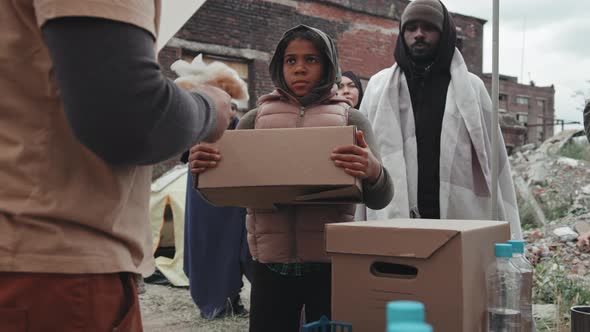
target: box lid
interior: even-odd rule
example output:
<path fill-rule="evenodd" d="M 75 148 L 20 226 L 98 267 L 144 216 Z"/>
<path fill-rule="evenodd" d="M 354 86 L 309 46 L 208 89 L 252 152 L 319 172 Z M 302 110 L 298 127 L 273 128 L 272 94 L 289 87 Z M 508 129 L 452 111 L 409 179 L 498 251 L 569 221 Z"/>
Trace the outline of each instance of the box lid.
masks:
<path fill-rule="evenodd" d="M 329 253 L 360 254 L 371 255 L 418 258 L 428 258 L 448 242 L 460 234 L 483 228 L 494 227 L 504 224 L 506 222 L 473 220 L 440 220 L 418 219 L 393 219 L 378 221 L 363 221 L 343 223 L 326 224 L 326 248 Z"/>

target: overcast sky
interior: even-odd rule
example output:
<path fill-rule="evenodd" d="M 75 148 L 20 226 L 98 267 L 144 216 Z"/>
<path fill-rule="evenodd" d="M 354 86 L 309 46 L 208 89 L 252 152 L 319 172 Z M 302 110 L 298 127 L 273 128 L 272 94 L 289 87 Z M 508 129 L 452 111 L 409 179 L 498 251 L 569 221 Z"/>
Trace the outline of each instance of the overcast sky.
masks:
<path fill-rule="evenodd" d="M 590 95 L 590 21 L 590 0 L 511 0 L 500 1 L 499 50 L 499 73 L 519 77 L 519 82 L 528 83 L 531 79 L 539 86 L 555 85 L 555 100 L 556 118 L 582 122 L 582 113 L 580 109 L 583 105 L 583 97 L 573 97 L 575 91 L 581 90 Z M 492 0 L 442 0 L 450 11 L 488 20 L 484 27 L 484 53 L 483 66 L 484 72 L 491 72 L 492 62 Z M 524 61 L 521 61 L 524 37 Z M 566 129 L 572 129 L 579 126 L 566 126 Z M 523 77 L 521 77 L 521 62 L 522 66 Z"/>
<path fill-rule="evenodd" d="M 582 122 L 583 97 L 573 97 L 575 92 L 581 90 L 590 95 L 590 25 L 590 0 L 509 0 L 500 2 L 499 66 L 501 74 L 519 77 L 519 81 L 527 84 L 532 80 L 539 86 L 555 85 L 556 94 L 555 99 L 556 118 L 565 120 Z M 492 38 L 492 8 L 493 0 L 442 0 L 448 9 L 453 12 L 473 16 L 487 20 L 484 30 L 483 72 L 491 72 Z M 173 16 L 172 20 L 163 19 L 162 32 L 177 28 L 168 22 L 173 21 L 178 22 L 180 16 L 190 16 L 192 9 L 203 1 L 197 0 L 165 0 L 163 14 Z M 521 61 L 523 52 L 523 36 L 524 38 L 524 61 Z M 175 10 L 167 9 L 172 2 Z M 577 126 L 567 126 L 572 129 Z"/>

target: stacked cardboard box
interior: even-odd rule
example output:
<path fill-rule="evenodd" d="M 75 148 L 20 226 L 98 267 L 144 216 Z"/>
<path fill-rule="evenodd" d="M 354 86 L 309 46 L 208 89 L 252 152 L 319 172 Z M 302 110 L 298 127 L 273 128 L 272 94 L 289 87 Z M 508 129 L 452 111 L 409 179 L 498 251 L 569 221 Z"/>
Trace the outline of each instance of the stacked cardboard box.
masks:
<path fill-rule="evenodd" d="M 478 332 L 486 330 L 486 294 L 485 269 L 494 259 L 493 244 L 507 241 L 510 237 L 509 225 L 505 222 L 464 220 L 399 219 L 395 220 L 327 224 L 326 243 L 327 250 L 332 256 L 332 319 L 352 323 L 355 332 L 385 332 L 386 305 L 390 300 L 415 300 L 425 304 L 427 322 L 438 332 Z"/>

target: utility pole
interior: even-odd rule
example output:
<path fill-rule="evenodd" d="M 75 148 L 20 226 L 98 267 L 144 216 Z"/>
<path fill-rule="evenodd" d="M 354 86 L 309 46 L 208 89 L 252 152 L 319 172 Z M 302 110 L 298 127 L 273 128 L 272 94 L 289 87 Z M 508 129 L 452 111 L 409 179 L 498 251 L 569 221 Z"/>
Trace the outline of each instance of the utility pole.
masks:
<path fill-rule="evenodd" d="M 521 84 L 524 84 L 524 65 L 525 47 L 526 27 L 526 18 L 525 16 L 523 23 L 523 35 L 522 40 L 521 59 L 521 71 L 520 76 Z M 530 74 L 529 77 L 530 79 Z"/>
<path fill-rule="evenodd" d="M 492 203 L 491 220 L 498 220 L 498 176 L 499 168 L 498 164 L 499 154 L 498 140 L 499 130 L 498 107 L 499 87 L 499 68 L 498 64 L 499 52 L 499 0 L 493 0 L 493 20 L 492 43 L 492 97 L 492 122 L 491 124 L 492 128 L 491 132 L 492 144 L 492 152 L 491 187 Z"/>

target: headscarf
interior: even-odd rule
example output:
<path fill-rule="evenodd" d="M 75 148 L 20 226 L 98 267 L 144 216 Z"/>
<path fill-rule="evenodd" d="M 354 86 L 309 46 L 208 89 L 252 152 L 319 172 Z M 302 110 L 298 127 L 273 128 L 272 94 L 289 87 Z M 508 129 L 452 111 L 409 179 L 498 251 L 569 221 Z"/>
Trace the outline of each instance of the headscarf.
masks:
<path fill-rule="evenodd" d="M 354 108 L 359 109 L 363 96 L 363 88 L 360 79 L 351 71 L 347 71 L 341 74 L 346 77 L 347 77 L 352 80 L 359 92 L 358 100 L 357 105 L 353 105 Z"/>

